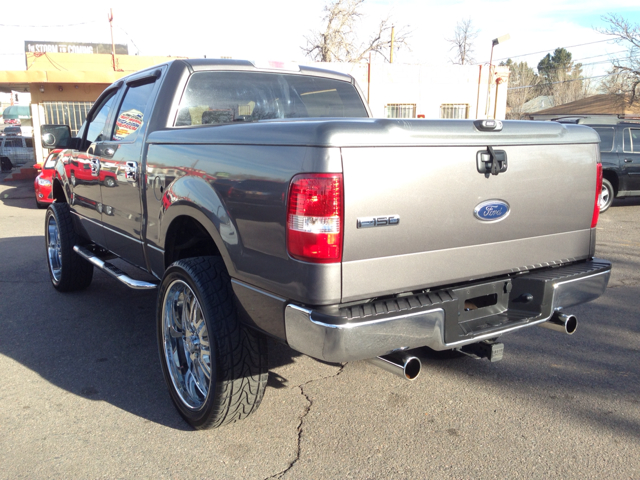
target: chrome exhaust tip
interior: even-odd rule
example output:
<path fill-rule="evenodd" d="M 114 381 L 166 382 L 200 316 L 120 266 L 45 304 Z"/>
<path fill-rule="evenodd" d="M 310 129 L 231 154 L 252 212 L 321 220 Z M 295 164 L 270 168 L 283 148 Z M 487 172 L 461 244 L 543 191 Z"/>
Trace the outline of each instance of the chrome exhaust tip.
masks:
<path fill-rule="evenodd" d="M 556 331 L 570 335 L 572 335 L 577 329 L 578 323 L 577 316 L 570 314 L 564 314 L 559 312 L 555 312 L 551 318 L 547 321 L 540 324 L 540 326 Z"/>
<path fill-rule="evenodd" d="M 419 376 L 422 366 L 419 358 L 407 353 L 397 353 L 373 358 L 366 360 L 370 363 L 380 368 L 403 378 L 410 381 L 414 380 Z"/>

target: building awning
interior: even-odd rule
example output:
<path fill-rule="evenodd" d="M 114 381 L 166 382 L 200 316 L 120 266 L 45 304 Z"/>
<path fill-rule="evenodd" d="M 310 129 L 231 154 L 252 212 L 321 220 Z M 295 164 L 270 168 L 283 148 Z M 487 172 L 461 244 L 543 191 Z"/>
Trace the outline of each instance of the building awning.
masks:
<path fill-rule="evenodd" d="M 2 114 L 3 120 L 12 119 L 30 119 L 31 115 L 30 106 L 10 106 L 5 108 Z"/>

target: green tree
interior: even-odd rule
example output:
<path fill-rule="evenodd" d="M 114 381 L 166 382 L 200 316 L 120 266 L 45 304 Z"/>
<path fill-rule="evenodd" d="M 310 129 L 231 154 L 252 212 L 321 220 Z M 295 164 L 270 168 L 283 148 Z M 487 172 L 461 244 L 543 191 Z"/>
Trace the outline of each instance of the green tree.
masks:
<path fill-rule="evenodd" d="M 590 82 L 585 81 L 581 63 L 574 63 L 572 59 L 572 54 L 564 48 L 557 48 L 552 55 L 548 54 L 538 63 L 537 68 L 540 79 L 539 86 L 537 90 L 538 94 L 552 97 L 554 105 L 560 105 L 582 99 L 590 94 Z"/>
<path fill-rule="evenodd" d="M 542 76 L 546 83 L 550 83 L 556 80 L 558 71 L 570 72 L 573 66 L 572 55 L 570 52 L 563 48 L 557 48 L 552 55 L 548 54 L 538 63 L 537 67 L 539 75 Z"/>

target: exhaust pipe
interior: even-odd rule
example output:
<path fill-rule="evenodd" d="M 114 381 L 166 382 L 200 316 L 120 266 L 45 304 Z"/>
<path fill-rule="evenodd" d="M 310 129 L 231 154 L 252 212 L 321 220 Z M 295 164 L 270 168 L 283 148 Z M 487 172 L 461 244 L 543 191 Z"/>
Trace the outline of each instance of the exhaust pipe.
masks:
<path fill-rule="evenodd" d="M 578 321 L 575 315 L 568 314 L 564 314 L 559 312 L 555 312 L 551 318 L 547 321 L 540 324 L 540 326 L 553 330 L 557 331 L 571 335 L 577 330 Z"/>
<path fill-rule="evenodd" d="M 370 363 L 377 366 L 382 369 L 401 377 L 407 380 L 412 381 L 416 379 L 420 373 L 421 369 L 421 362 L 419 358 L 407 353 L 396 353 L 392 354 L 373 358 L 366 360 Z"/>

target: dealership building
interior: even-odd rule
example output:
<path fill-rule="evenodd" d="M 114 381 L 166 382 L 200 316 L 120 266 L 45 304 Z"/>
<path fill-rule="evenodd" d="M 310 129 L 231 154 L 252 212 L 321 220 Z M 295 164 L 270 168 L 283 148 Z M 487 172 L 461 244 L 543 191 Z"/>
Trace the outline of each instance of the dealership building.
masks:
<path fill-rule="evenodd" d="M 93 103 L 107 86 L 130 73 L 178 58 L 128 55 L 127 45 L 81 43 L 33 42 L 25 41 L 25 71 L 0 71 L 0 91 L 14 95 L 29 94 L 31 118 L 20 118 L 23 126 L 33 128 L 35 151 L 34 161 L 42 162 L 47 154 L 38 141 L 43 124 L 68 124 L 73 134 L 77 133 Z M 342 64 L 315 64 L 325 68 L 352 74 L 356 79 L 368 102 L 375 117 L 400 118 L 454 118 L 458 119 L 505 118 L 509 72 L 508 67 L 480 65 L 469 66 L 451 65 L 424 65 L 377 63 Z"/>

